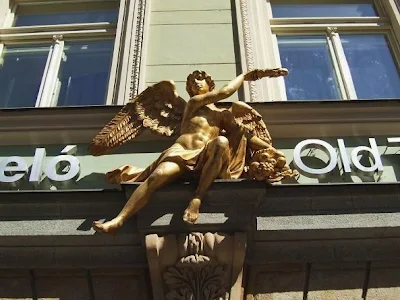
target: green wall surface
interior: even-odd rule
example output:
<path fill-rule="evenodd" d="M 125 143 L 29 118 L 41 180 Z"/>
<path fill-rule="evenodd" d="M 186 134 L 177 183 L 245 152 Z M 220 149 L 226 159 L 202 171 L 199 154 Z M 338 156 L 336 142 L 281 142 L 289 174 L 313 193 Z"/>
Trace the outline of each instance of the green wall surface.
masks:
<path fill-rule="evenodd" d="M 216 82 L 216 88 L 221 87 L 240 73 L 240 62 L 238 52 L 238 42 L 233 28 L 236 28 L 236 22 L 232 15 L 234 11 L 230 0 L 208 0 L 204 1 L 172 0 L 151 0 L 149 35 L 147 47 L 146 76 L 145 81 L 148 86 L 165 79 L 174 80 L 176 84 L 178 93 L 184 98 L 189 99 L 185 89 L 186 77 L 196 69 L 207 71 Z M 229 101 L 236 101 L 238 96 L 234 94 Z"/>
<path fill-rule="evenodd" d="M 119 185 L 106 184 L 104 175 L 106 172 L 126 164 L 144 168 L 157 158 L 164 149 L 171 145 L 171 140 L 161 142 L 137 142 L 126 145 L 110 154 L 98 157 L 91 156 L 86 152 L 87 144 L 79 144 L 76 156 L 79 160 L 81 169 L 80 175 L 76 182 L 72 182 L 67 186 L 52 186 L 44 175 L 41 185 L 37 189 L 43 190 L 70 189 L 112 189 L 119 188 Z M 304 184 L 337 183 L 390 182 L 400 182 L 400 146 L 395 144 L 387 145 L 386 138 L 380 137 L 376 139 L 384 170 L 381 174 L 376 173 L 370 176 L 362 176 L 355 172 L 346 175 L 342 169 L 340 161 L 334 170 L 325 176 L 319 178 L 307 176 L 303 173 L 299 177 L 286 180 L 281 184 Z M 30 168 L 37 146 L 3 146 L 0 150 L 0 161 L 9 156 L 19 156 L 25 159 Z M 318 169 L 325 167 L 328 163 L 328 155 L 319 149 L 308 149 L 301 152 L 302 159 L 307 166 Z M 293 150 L 302 139 L 275 139 L 274 146 L 285 153 L 288 162 L 294 169 L 293 158 Z M 369 146 L 368 137 L 339 137 L 344 139 L 348 156 L 355 147 L 362 146 Z M 19 187 L 13 187 L 8 184 L 0 183 L 0 190 L 30 190 L 35 188 L 29 183 L 27 176 Z M 43 145 L 47 152 L 46 161 L 58 155 L 66 145 L 53 146 Z M 335 149 L 338 156 L 337 147 L 337 139 L 321 139 L 327 142 Z M 366 157 L 361 157 L 361 163 L 368 167 L 369 162 Z"/>

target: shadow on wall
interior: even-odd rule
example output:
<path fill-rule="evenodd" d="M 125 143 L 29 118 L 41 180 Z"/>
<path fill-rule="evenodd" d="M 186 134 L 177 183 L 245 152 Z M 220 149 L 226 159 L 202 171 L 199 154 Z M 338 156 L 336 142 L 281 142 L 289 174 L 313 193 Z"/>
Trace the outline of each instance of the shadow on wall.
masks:
<path fill-rule="evenodd" d="M 112 268 L 114 269 L 93 270 L 73 269 L 45 270 L 9 270 L 3 274 L 0 272 L 0 299 L 18 300 L 23 299 L 41 299 L 64 300 L 81 300 L 94 299 L 98 300 L 141 299 L 145 300 L 149 299 L 149 284 L 150 280 L 147 274 L 143 270 L 129 269 L 131 268 L 121 269 Z"/>
<path fill-rule="evenodd" d="M 400 291 L 400 270 L 398 266 L 378 267 L 375 268 L 370 262 L 360 262 L 354 263 L 338 262 L 334 264 L 286 263 L 278 263 L 262 266 L 264 271 L 255 269 L 250 271 L 251 274 L 247 283 L 248 289 L 248 294 L 255 296 L 255 299 L 325 299 L 350 299 L 393 300 L 397 299 Z"/>

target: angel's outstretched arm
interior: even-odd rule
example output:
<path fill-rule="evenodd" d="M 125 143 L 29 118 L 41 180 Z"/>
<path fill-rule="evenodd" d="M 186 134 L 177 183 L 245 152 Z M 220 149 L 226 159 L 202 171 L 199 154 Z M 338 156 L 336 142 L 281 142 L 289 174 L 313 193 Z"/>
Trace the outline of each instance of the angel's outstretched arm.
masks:
<path fill-rule="evenodd" d="M 283 76 L 288 74 L 287 70 L 282 68 L 278 68 L 274 69 L 256 69 L 246 73 L 241 74 L 220 89 L 209 92 L 205 94 L 197 95 L 191 98 L 189 102 L 194 110 L 203 106 L 223 100 L 229 97 L 237 91 L 243 83 L 245 81 L 255 81 L 264 77 L 274 77 Z"/>

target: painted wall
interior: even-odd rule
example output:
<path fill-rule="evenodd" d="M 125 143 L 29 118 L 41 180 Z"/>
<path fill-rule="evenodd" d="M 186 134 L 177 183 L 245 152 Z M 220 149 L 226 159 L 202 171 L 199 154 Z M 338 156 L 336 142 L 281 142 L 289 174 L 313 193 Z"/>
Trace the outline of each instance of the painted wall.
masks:
<path fill-rule="evenodd" d="M 9 0 L 0 0 L 0 25 L 2 25 L 5 20 L 6 15 L 8 12 L 9 4 Z"/>
<path fill-rule="evenodd" d="M 188 98 L 185 88 L 186 76 L 196 69 L 204 70 L 210 74 L 216 82 L 216 87 L 220 87 L 228 81 L 237 75 L 239 66 L 239 54 L 237 53 L 238 45 L 233 29 L 237 27 L 236 22 L 232 15 L 234 11 L 230 0 L 208 0 L 198 1 L 176 0 L 152 0 L 151 5 L 149 34 L 146 66 L 146 85 L 150 85 L 165 79 L 171 79 L 175 81 L 178 93 L 184 98 Z M 233 101 L 237 99 L 237 94 L 229 99 Z"/>

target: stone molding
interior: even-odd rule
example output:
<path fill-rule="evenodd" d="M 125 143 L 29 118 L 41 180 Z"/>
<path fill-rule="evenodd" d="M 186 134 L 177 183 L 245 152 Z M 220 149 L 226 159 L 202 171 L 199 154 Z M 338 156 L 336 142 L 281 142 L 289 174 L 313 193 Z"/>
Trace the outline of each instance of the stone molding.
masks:
<path fill-rule="evenodd" d="M 135 97 L 138 93 L 139 89 L 139 85 L 140 67 L 142 63 L 143 43 L 143 39 L 145 27 L 145 14 L 147 2 L 146 0 L 137 0 L 135 4 L 135 24 L 133 50 L 131 53 L 132 59 L 130 60 L 131 78 L 129 85 L 129 99 Z"/>
<path fill-rule="evenodd" d="M 394 99 L 392 100 L 372 100 L 301 102 L 256 102 L 250 103 L 263 117 L 267 124 L 269 130 L 275 138 L 293 138 L 351 136 L 366 136 L 370 135 L 377 136 L 397 136 L 400 122 L 398 117 L 400 113 L 400 100 Z M 79 143 L 88 143 L 101 128 L 111 120 L 114 115 L 118 113 L 122 106 L 88 106 L 84 107 L 25 108 L 21 109 L 0 109 L 0 145 L 33 145 Z M 137 141 L 165 141 L 169 138 L 154 135 L 147 131 L 134 140 Z M 221 105 L 229 105 L 229 103 L 221 103 Z M 293 131 L 293 124 L 297 126 Z M 172 142 L 173 137 L 168 140 Z"/>
<path fill-rule="evenodd" d="M 254 57 L 252 39 L 252 35 L 249 22 L 249 13 L 247 4 L 248 0 L 240 0 L 241 23 L 243 38 L 245 59 L 247 70 L 251 70 L 255 69 Z M 256 86 L 256 82 L 249 82 L 250 98 L 250 102 L 256 101 L 258 99 L 258 95 Z"/>
<path fill-rule="evenodd" d="M 229 234 L 223 233 L 209 233 L 192 232 L 185 234 L 170 234 L 163 236 L 151 233 L 145 237 L 146 248 L 154 299 L 165 300 L 181 299 L 208 300 L 239 300 L 241 295 L 243 265 L 246 249 L 246 233 L 240 233 Z"/>

